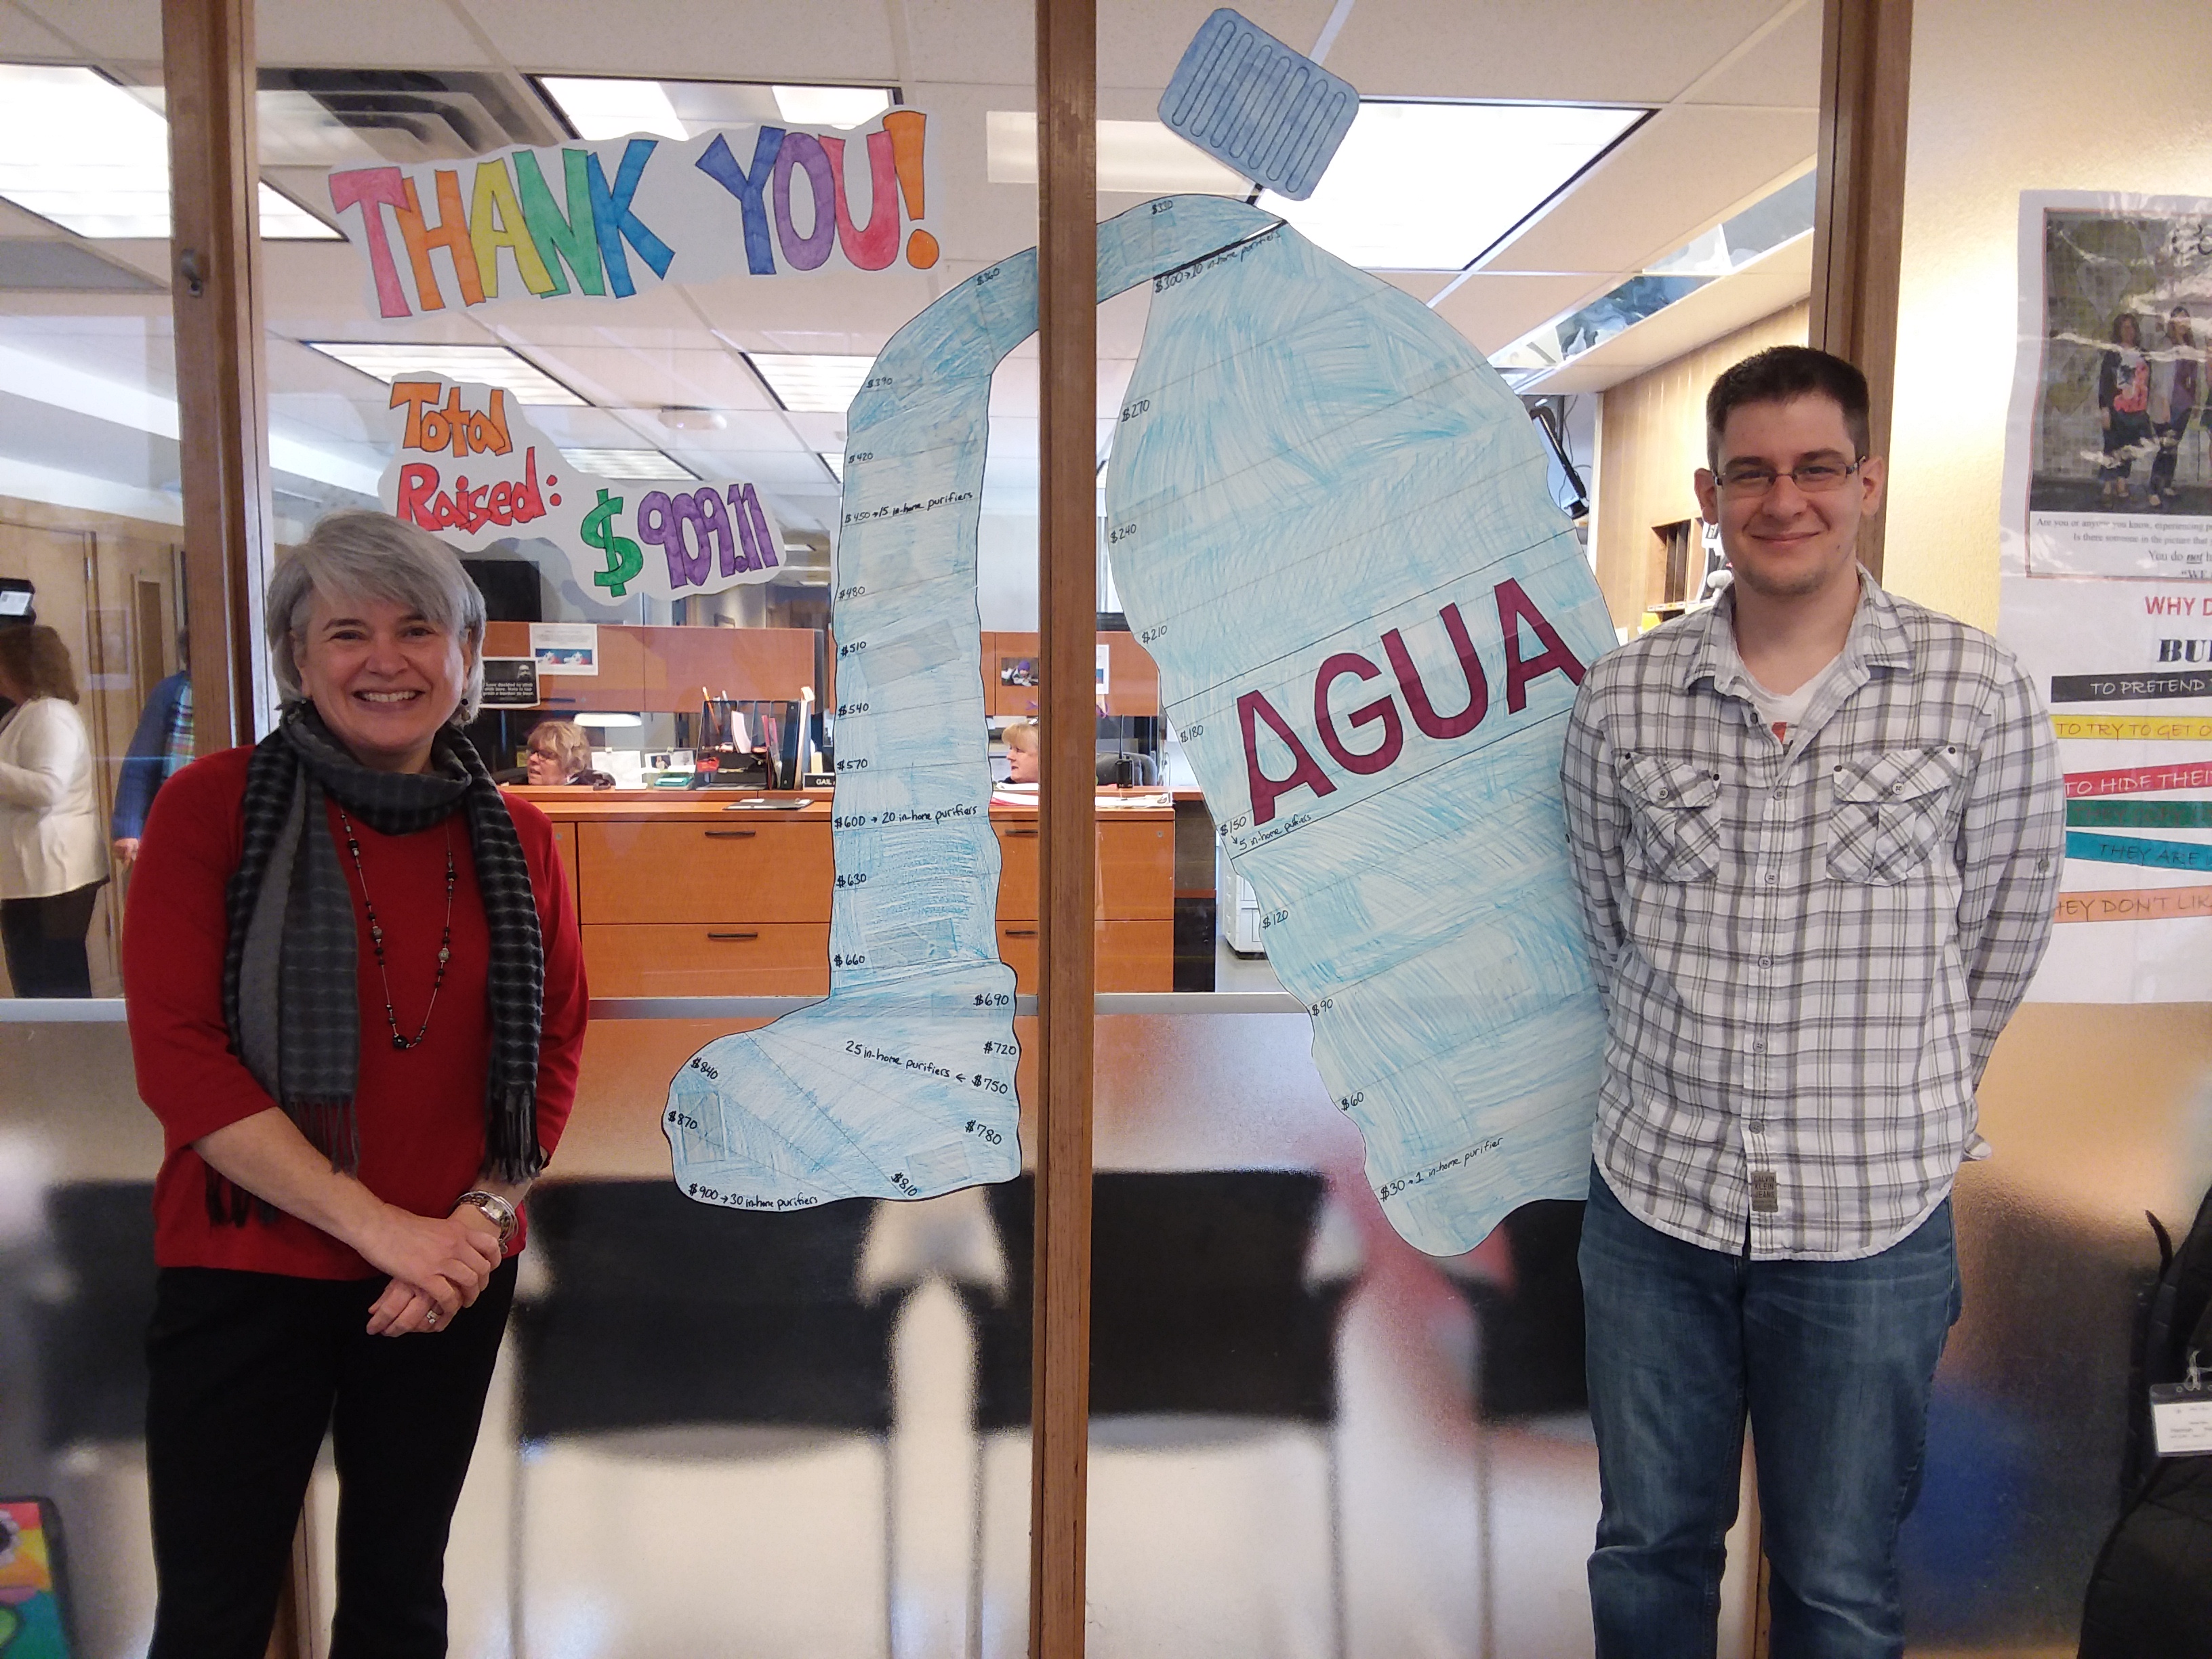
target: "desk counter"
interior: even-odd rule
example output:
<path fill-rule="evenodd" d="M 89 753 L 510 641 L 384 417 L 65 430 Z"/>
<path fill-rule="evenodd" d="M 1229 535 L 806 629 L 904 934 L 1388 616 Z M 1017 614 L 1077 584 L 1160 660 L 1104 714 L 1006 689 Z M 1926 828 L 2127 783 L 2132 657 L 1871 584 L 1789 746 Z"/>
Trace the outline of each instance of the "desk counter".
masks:
<path fill-rule="evenodd" d="M 748 795 L 742 793 L 518 788 L 554 821 L 578 909 L 592 990 L 597 997 L 828 994 L 829 928 L 834 872 L 829 793 Z M 1172 805 L 1121 804 L 1132 799 L 1159 800 L 1157 791 L 1100 792 L 1097 817 L 1097 990 L 1167 991 L 1174 985 L 1175 813 Z M 1025 994 L 1037 990 L 1039 829 L 1035 806 L 993 805 L 989 817 L 1002 854 L 997 909 L 1000 951 Z M 732 805 L 745 799 L 805 803 L 782 810 Z"/>

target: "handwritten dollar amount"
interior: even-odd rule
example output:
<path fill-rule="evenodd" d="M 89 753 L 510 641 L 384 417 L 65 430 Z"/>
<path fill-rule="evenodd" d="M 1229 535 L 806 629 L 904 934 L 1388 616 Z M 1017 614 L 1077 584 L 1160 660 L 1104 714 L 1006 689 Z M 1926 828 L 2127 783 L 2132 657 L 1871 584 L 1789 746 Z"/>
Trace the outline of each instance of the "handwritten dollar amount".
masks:
<path fill-rule="evenodd" d="M 600 488 L 596 505 L 585 513 L 579 532 L 585 544 L 599 551 L 606 559 L 606 568 L 593 574 L 593 582 L 608 589 L 612 598 L 624 598 L 627 584 L 638 577 L 642 568 L 642 552 L 637 542 L 615 534 L 613 522 L 624 506 L 624 500 Z"/>
<path fill-rule="evenodd" d="M 671 589 L 703 588 L 718 577 L 727 580 L 750 572 L 768 572 L 780 567 L 777 541 L 752 483 L 734 483 L 724 490 L 708 484 L 689 492 L 649 491 L 638 500 L 633 520 L 623 520 L 628 498 L 602 488 L 578 527 L 580 539 L 605 560 L 605 568 L 593 573 L 592 580 L 618 599 L 643 571 L 642 543 L 659 547 L 665 557 Z"/>

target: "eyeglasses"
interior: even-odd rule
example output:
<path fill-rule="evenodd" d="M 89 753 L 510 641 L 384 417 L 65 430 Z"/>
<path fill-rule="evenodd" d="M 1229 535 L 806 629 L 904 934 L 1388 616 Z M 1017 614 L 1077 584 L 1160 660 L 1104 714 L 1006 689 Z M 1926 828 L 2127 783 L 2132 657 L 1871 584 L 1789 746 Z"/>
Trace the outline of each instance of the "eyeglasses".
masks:
<path fill-rule="evenodd" d="M 1719 476 L 1718 485 L 1723 496 L 1735 500 L 1749 500 L 1765 496 L 1780 477 L 1788 477 L 1799 491 L 1808 494 L 1828 493 L 1841 489 L 1850 477 L 1859 471 L 1866 457 L 1861 456 L 1847 465 L 1833 461 L 1808 462 L 1785 471 L 1753 465 L 1729 468 Z"/>

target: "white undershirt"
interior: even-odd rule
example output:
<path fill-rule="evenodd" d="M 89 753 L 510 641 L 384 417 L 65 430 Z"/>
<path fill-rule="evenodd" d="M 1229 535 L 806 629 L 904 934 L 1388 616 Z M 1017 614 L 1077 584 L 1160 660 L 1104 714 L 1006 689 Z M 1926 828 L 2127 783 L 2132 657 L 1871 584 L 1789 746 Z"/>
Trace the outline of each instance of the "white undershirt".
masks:
<path fill-rule="evenodd" d="M 1841 653 L 1792 693 L 1784 694 L 1770 690 L 1746 669 L 1753 700 L 1764 723 L 1774 731 L 1778 739 L 1787 744 L 1790 730 L 1801 724 L 1814 700 L 1836 674 L 1844 660 Z"/>

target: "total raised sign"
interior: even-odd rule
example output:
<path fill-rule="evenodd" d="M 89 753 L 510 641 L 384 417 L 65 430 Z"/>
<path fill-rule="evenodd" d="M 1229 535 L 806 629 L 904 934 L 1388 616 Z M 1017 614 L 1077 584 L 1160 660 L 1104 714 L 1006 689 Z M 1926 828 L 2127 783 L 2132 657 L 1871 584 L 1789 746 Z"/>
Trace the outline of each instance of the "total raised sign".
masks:
<path fill-rule="evenodd" d="M 684 282 L 836 270 L 931 269 L 939 259 L 939 239 L 919 224 L 927 211 L 927 117 L 918 111 L 890 110 L 871 129 L 814 131 L 770 125 L 712 131 L 681 142 L 640 137 L 552 149 L 508 148 L 461 164 L 337 169 L 326 179 L 333 212 L 367 264 L 370 301 L 378 316 L 393 319 L 527 296 L 629 298 L 647 281 Z"/>
<path fill-rule="evenodd" d="M 688 485 L 600 478 L 572 468 L 503 390 L 426 374 L 396 378 L 390 393 L 397 451 L 380 483 L 385 509 L 465 550 L 515 538 L 538 538 L 561 548 L 581 594 L 607 606 L 641 594 L 665 601 L 775 579 L 781 568 L 782 532 L 769 503 L 751 482 L 699 481 Z"/>

